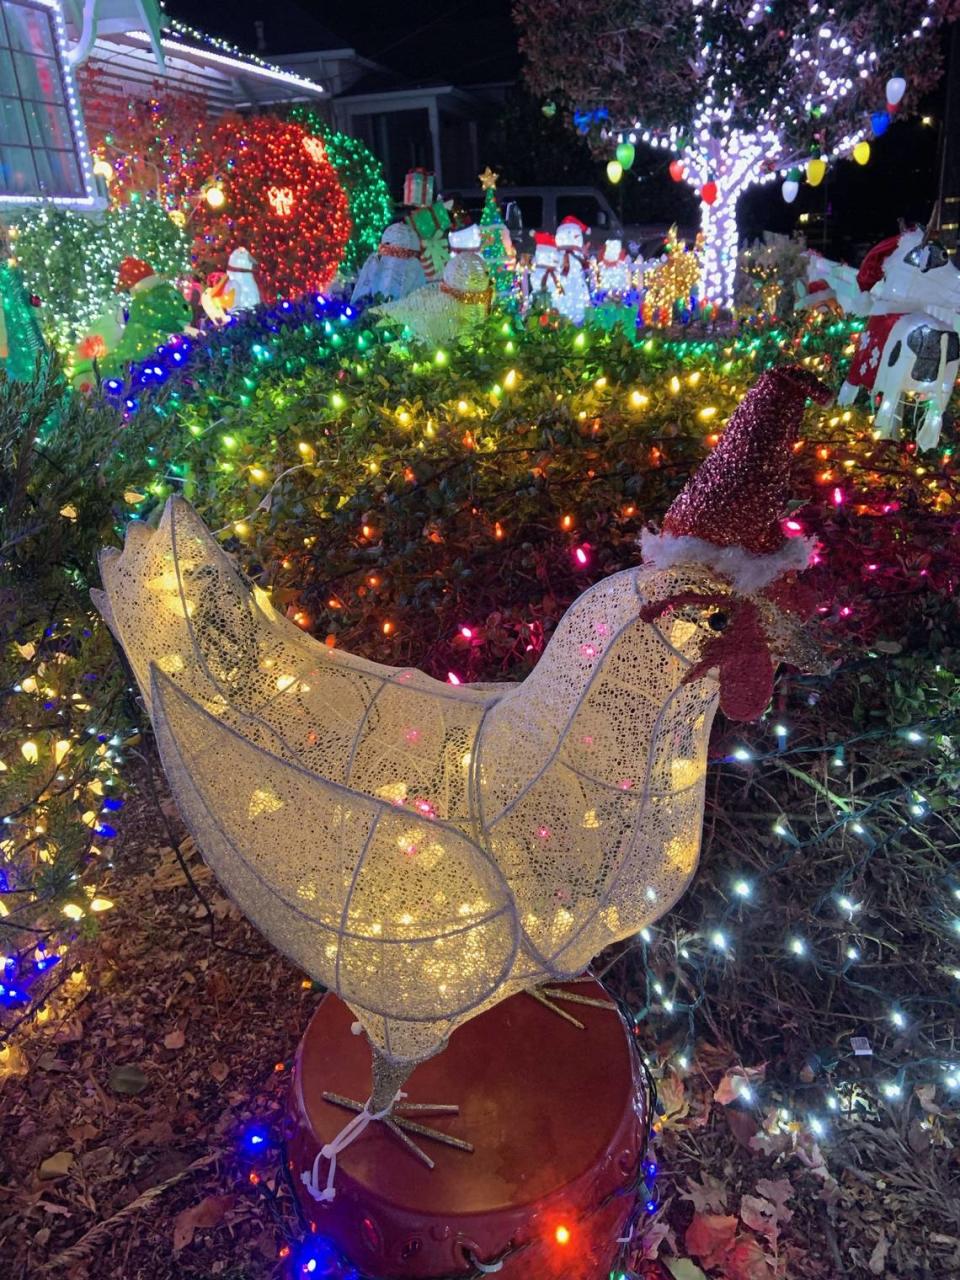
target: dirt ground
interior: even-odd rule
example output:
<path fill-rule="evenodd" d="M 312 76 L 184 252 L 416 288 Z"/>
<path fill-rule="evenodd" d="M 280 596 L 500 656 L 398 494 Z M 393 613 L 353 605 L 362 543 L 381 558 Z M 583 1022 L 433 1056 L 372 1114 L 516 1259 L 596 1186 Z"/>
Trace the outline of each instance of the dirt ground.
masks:
<path fill-rule="evenodd" d="M 254 1124 L 276 1134 L 295 1048 L 321 993 L 268 946 L 222 896 L 188 840 L 181 845 L 200 900 L 170 846 L 185 840 L 170 800 L 153 800 L 141 765 L 116 848 L 111 883 L 101 886 L 115 901 L 97 938 L 70 953 L 81 969 L 61 986 L 37 1020 L 21 1031 L 0 1066 L 0 1275 L 5 1280 L 209 1280 L 271 1280 L 290 1274 L 299 1229 L 271 1135 L 255 1153 L 244 1142 Z M 949 1190 L 957 1178 L 956 1121 L 929 1093 L 889 1116 L 837 1125 L 831 1144 L 822 1146 L 773 1109 L 758 1113 L 737 1105 L 744 1074 L 722 1047 L 704 1045 L 686 1077 L 659 1071 L 661 1108 L 655 1139 L 659 1209 L 642 1224 L 634 1275 L 665 1280 L 837 1280 L 871 1276 L 941 1280 L 960 1275 L 960 1208 Z M 657 1046 L 647 1046 L 656 1071 Z"/>

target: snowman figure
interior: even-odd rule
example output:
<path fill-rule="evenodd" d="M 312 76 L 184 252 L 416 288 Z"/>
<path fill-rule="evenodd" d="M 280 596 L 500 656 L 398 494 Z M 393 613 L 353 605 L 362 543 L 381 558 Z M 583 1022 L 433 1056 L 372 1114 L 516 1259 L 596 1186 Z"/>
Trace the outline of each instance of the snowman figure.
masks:
<path fill-rule="evenodd" d="M 553 299 L 553 304 L 560 313 L 577 325 L 582 324 L 590 296 L 583 252 L 584 233 L 589 229 L 577 218 L 570 215 L 563 219 L 557 229 L 555 241 L 559 256 L 559 268 L 557 274 L 559 287 Z"/>
<path fill-rule="evenodd" d="M 426 285 L 401 299 L 374 308 L 371 313 L 380 317 L 381 322 L 404 326 L 419 340 L 433 345 L 454 340 L 469 329 L 482 321 L 489 311 L 492 292 L 488 271 L 480 253 L 463 249 L 452 256 L 444 268 L 442 278 L 439 282 Z"/>
<path fill-rule="evenodd" d="M 612 238 L 605 241 L 603 254 L 596 262 L 597 289 L 609 297 L 621 297 L 629 291 L 631 284 L 631 264 L 620 239 Z"/>
<path fill-rule="evenodd" d="M 560 260 L 560 255 L 554 237 L 550 232 L 534 232 L 535 250 L 525 291 L 528 301 L 538 294 L 546 294 L 552 306 L 557 284 L 557 270 Z"/>
<path fill-rule="evenodd" d="M 481 230 L 478 224 L 472 223 L 462 227 L 448 232 L 448 239 L 451 255 L 461 252 L 481 252 Z"/>
<path fill-rule="evenodd" d="M 397 222 L 387 227 L 383 232 L 378 250 L 369 256 L 360 271 L 351 299 L 354 304 L 365 298 L 400 299 L 428 283 L 420 257 L 420 240 L 415 230 L 405 222 Z"/>
<path fill-rule="evenodd" d="M 240 311 L 251 309 L 261 305 L 262 299 L 254 272 L 257 264 L 246 247 L 237 247 L 229 255 L 227 270 L 227 283 L 232 290 L 234 295 L 231 310 Z"/>

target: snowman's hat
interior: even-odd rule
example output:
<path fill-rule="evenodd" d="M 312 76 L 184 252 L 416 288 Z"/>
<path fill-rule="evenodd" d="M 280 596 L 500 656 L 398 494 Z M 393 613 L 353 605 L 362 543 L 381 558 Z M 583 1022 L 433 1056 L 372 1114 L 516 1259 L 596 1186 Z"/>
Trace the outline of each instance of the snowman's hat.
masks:
<path fill-rule="evenodd" d="M 799 366 L 784 366 L 763 373 L 732 415 L 714 451 L 705 460 L 669 508 L 660 532 L 645 531 L 641 542 L 644 562 L 662 569 L 685 564 L 709 566 L 742 593 L 756 593 L 786 573 L 808 567 L 814 539 L 786 537 L 780 524 L 789 498 L 790 462 L 807 398 L 826 406 L 834 395 L 817 377 Z"/>

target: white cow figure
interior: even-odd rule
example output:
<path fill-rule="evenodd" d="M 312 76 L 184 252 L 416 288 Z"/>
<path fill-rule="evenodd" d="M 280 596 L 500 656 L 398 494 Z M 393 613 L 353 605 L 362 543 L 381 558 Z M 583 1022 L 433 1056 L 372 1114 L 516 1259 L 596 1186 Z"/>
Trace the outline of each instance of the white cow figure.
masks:
<path fill-rule="evenodd" d="M 833 269 L 822 276 L 835 286 L 839 302 L 854 314 L 867 314 L 868 322 L 838 398 L 839 405 L 853 404 L 862 386 L 878 401 L 874 425 L 879 439 L 898 439 L 902 425 L 904 397 L 912 393 L 926 405 L 916 442 L 920 450 L 934 449 L 939 441 L 943 417 L 960 365 L 960 271 L 951 261 L 944 247 L 918 228 L 893 237 L 871 250 L 852 282 L 847 275 L 851 269 L 828 264 Z"/>

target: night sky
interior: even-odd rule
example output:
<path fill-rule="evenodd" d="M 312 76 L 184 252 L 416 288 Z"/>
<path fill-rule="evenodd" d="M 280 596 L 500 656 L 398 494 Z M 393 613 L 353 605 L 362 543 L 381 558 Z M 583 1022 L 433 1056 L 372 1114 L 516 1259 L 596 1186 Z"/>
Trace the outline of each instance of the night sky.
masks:
<path fill-rule="evenodd" d="M 389 68 L 410 83 L 471 83 L 518 80 L 521 66 L 509 0 L 407 0 L 392 4 L 371 0 L 242 0 L 212 7 L 206 0 L 166 0 L 168 12 L 214 35 L 224 36 L 246 51 L 256 51 L 255 20 L 264 20 L 265 56 L 322 48 L 349 47 Z M 784 205 L 776 183 L 748 193 L 740 205 L 741 232 L 752 240 L 765 228 L 788 233 L 797 225 L 797 215 L 806 211 L 811 221 L 803 227 L 811 244 L 840 256 L 857 258 L 867 245 L 897 229 L 897 218 L 925 222 L 935 197 L 938 165 L 938 126 L 942 117 L 942 91 L 924 105 L 934 118 L 934 127 L 922 127 L 918 121 L 899 123 L 875 143 L 872 161 L 864 170 L 850 163 L 832 167 L 826 182 L 815 191 L 804 186 L 795 205 Z M 626 197 L 625 218 L 642 221 L 674 219 L 696 225 L 696 202 L 663 181 L 663 155 L 640 158 L 632 176 L 634 191 L 608 192 L 616 205 Z M 533 137 L 524 174 L 513 179 L 526 184 L 543 182 L 537 157 L 548 143 Z M 600 165 L 588 158 L 573 161 L 583 172 L 561 179 L 606 186 Z"/>
<path fill-rule="evenodd" d="M 514 79 L 519 68 L 515 29 L 510 16 L 510 0 L 406 0 L 388 5 L 381 0 L 327 0 L 322 5 L 315 0 L 234 0 L 214 7 L 200 0 L 168 0 L 166 7 L 171 14 L 212 34 L 228 37 L 241 48 L 250 51 L 256 48 L 254 22 L 263 19 L 267 54 L 303 51 L 318 47 L 317 36 L 342 36 L 344 44 L 413 80 L 452 80 L 463 83 Z M 321 43 L 332 47 L 328 38 Z"/>

